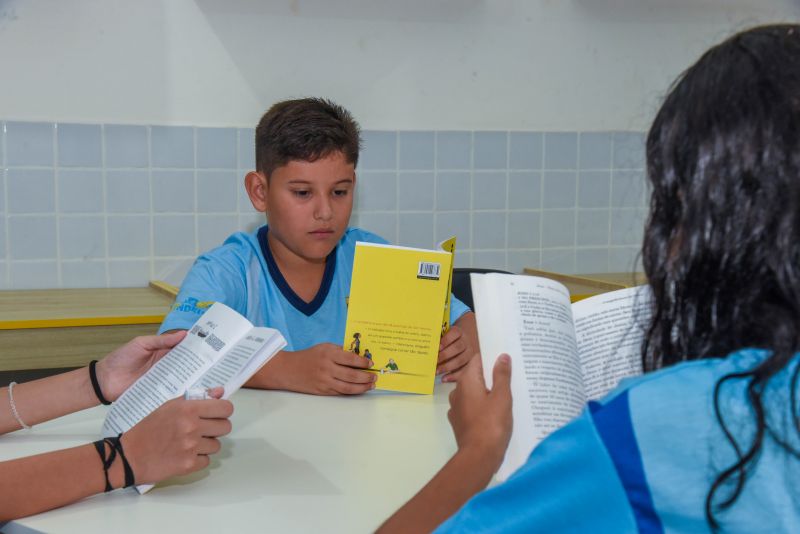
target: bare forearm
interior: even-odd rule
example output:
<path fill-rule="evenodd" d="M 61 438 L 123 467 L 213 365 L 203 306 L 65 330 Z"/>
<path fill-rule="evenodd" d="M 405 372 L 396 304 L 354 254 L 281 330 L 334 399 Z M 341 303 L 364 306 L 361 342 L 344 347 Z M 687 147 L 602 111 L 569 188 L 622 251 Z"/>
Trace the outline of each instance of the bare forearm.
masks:
<path fill-rule="evenodd" d="M 474 449 L 460 449 L 425 487 L 381 526 L 378 531 L 383 534 L 407 532 L 430 532 L 451 516 L 473 496 L 487 486 L 502 459 L 502 452 Z"/>
<path fill-rule="evenodd" d="M 105 490 L 105 481 L 101 460 L 92 443 L 77 447 L 0 463 L 0 522 L 27 516 L 62 506 Z M 115 461 L 109 472 L 109 478 L 113 487 L 117 488 L 123 485 L 124 477 L 120 461 Z"/>
<path fill-rule="evenodd" d="M 291 359 L 293 355 L 286 351 L 280 351 L 245 383 L 243 387 L 259 389 L 291 390 L 289 377 L 292 372 Z"/>
<path fill-rule="evenodd" d="M 21 420 L 30 426 L 97 405 L 99 402 L 92 387 L 87 367 L 42 379 L 15 385 L 13 389 L 14 404 Z M 0 434 L 20 429 L 21 425 L 16 420 L 11 409 L 8 388 L 1 388 L 0 393 Z"/>

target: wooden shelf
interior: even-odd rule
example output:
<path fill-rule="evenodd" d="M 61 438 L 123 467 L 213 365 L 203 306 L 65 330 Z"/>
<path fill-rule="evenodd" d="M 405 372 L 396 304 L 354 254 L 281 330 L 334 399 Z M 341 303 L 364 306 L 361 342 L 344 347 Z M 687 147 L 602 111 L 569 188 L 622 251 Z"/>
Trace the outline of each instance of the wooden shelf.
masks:
<path fill-rule="evenodd" d="M 558 281 L 565 285 L 570 293 L 572 303 L 601 293 L 646 284 L 647 280 L 644 273 L 595 273 L 570 275 L 530 268 L 524 268 L 524 274 L 544 277 Z"/>
<path fill-rule="evenodd" d="M 99 358 L 138 335 L 154 334 L 175 298 L 161 288 L 146 287 L 141 288 L 36 290 L 26 291 L 0 291 L 0 371 L 74 367 L 86 365 L 90 360 Z"/>

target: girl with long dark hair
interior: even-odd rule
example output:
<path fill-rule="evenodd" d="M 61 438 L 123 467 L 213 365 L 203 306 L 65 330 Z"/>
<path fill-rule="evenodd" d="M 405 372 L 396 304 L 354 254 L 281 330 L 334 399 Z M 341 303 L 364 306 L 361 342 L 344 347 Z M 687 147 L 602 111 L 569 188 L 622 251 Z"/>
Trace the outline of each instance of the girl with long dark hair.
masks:
<path fill-rule="evenodd" d="M 450 516 L 440 531 L 645 532 L 780 532 L 800 530 L 800 414 L 797 395 L 800 340 L 800 25 L 771 25 L 745 31 L 710 49 L 677 80 L 659 111 L 647 138 L 647 170 L 652 192 L 643 248 L 643 263 L 653 295 L 653 313 L 642 352 L 645 375 L 624 384 L 539 445 L 524 466 L 505 483 L 473 496 L 486 486 L 502 460 L 511 427 L 508 357 L 501 357 L 494 368 L 494 390 L 487 391 L 474 360 L 452 396 L 450 418 L 460 450 L 433 480 L 382 527 L 386 531 L 431 530 Z"/>

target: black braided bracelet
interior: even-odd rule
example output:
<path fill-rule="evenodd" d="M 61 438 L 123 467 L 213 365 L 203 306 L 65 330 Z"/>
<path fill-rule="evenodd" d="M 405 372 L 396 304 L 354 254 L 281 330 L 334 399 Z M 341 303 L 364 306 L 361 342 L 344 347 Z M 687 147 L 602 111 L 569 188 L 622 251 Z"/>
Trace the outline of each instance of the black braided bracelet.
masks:
<path fill-rule="evenodd" d="M 135 476 L 131 467 L 125 455 L 120 439 L 122 434 L 117 435 L 119 436 L 104 438 L 93 443 L 101 459 L 103 466 L 105 481 L 105 492 L 109 492 L 114 489 L 110 482 L 108 470 L 113 465 L 118 453 L 123 462 L 124 478 L 124 487 L 129 487 L 135 485 Z M 108 445 L 108 456 L 106 456 L 106 445 Z"/>
<path fill-rule="evenodd" d="M 96 373 L 96 366 L 98 362 L 97 360 L 92 360 L 89 365 L 89 369 L 90 379 L 95 393 L 99 401 L 104 405 L 109 405 L 112 403 L 106 399 L 103 394 L 98 381 Z"/>

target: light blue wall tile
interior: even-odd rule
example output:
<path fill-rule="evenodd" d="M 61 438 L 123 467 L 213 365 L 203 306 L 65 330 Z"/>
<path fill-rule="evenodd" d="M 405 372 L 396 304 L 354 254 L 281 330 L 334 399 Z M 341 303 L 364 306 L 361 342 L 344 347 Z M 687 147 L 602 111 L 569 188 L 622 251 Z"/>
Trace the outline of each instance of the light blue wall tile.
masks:
<path fill-rule="evenodd" d="M 5 132 L 6 128 L 5 123 L 6 122 L 0 121 L 0 168 L 6 167 L 5 154 L 5 139 L 6 135 Z M 0 281 L 4 280 L 4 276 L 0 275 Z"/>
<path fill-rule="evenodd" d="M 398 176 L 399 184 L 399 210 L 432 210 L 434 205 L 434 176 L 433 172 L 400 172 Z"/>
<path fill-rule="evenodd" d="M 397 173 L 393 171 L 387 172 L 362 172 L 358 174 L 358 182 L 356 188 L 357 202 L 359 211 L 371 211 L 392 210 L 397 209 L 398 185 Z"/>
<path fill-rule="evenodd" d="M 635 171 L 615 170 L 612 174 L 611 203 L 611 208 L 628 207 L 641 207 L 645 205 L 645 193 L 646 185 L 644 171 Z"/>
<path fill-rule="evenodd" d="M 457 250 L 456 255 L 454 261 L 454 268 L 467 268 L 472 266 L 472 255 L 471 251 Z"/>
<path fill-rule="evenodd" d="M 645 160 L 645 138 L 644 133 L 638 132 L 614 132 L 613 137 L 613 163 L 615 169 L 643 169 Z"/>
<path fill-rule="evenodd" d="M 398 238 L 398 244 L 405 246 L 427 248 L 431 248 L 435 245 L 434 238 L 433 213 L 399 213 Z"/>
<path fill-rule="evenodd" d="M 609 241 L 609 211 L 605 209 L 597 210 L 579 210 L 578 213 L 576 242 L 577 246 L 591 246 L 608 245 Z"/>
<path fill-rule="evenodd" d="M 264 214 L 254 211 L 253 213 L 243 214 L 239 214 L 239 230 L 247 232 L 253 232 L 255 231 L 266 223 L 266 218 Z"/>
<path fill-rule="evenodd" d="M 543 249 L 541 252 L 541 268 L 544 270 L 566 274 L 573 274 L 576 272 L 575 267 L 575 258 L 576 254 L 574 249 Z"/>
<path fill-rule="evenodd" d="M 506 228 L 507 212 L 474 212 L 472 216 L 472 249 L 498 249 L 506 247 Z"/>
<path fill-rule="evenodd" d="M 9 259 L 20 260 L 56 259 L 57 255 L 56 236 L 56 220 L 54 216 L 12 216 L 8 216 L 9 250 Z"/>
<path fill-rule="evenodd" d="M 529 171 L 525 172 L 509 172 L 509 209 L 537 209 L 541 208 L 542 198 L 541 190 L 542 180 L 541 172 L 535 171 Z"/>
<path fill-rule="evenodd" d="M 112 258 L 137 257 L 150 257 L 151 249 L 151 219 L 149 215 L 112 215 L 107 218 L 108 244 L 108 255 Z"/>
<path fill-rule="evenodd" d="M 153 217 L 154 252 L 156 256 L 195 256 L 195 215 L 158 215 Z"/>
<path fill-rule="evenodd" d="M 58 202 L 59 210 L 63 213 L 75 213 L 79 212 L 90 213 L 101 213 L 104 209 L 102 170 L 69 170 L 61 169 L 58 174 Z"/>
<path fill-rule="evenodd" d="M 434 152 L 435 140 L 433 132 L 415 131 L 399 132 L 399 169 L 409 169 L 432 170 L 434 167 Z"/>
<path fill-rule="evenodd" d="M 540 237 L 541 227 L 541 213 L 537 211 L 518 211 L 509 213 L 508 236 L 508 248 L 539 248 L 541 241 Z"/>
<path fill-rule="evenodd" d="M 6 242 L 6 219 L 4 216 L 0 218 L 0 261 L 5 261 L 7 258 L 6 249 L 7 251 Z M 4 278 L 0 272 L 0 282 L 4 282 Z"/>
<path fill-rule="evenodd" d="M 547 132 L 544 137 L 544 168 L 547 170 L 573 170 L 577 168 L 577 160 L 578 146 L 577 133 Z"/>
<path fill-rule="evenodd" d="M 439 171 L 437 175 L 436 210 L 466 210 L 470 209 L 471 195 L 470 188 L 471 186 L 470 173 L 462 171 Z"/>
<path fill-rule="evenodd" d="M 234 215 L 198 215 L 198 245 L 201 252 L 207 251 L 222 245 L 226 238 L 238 230 L 238 216 Z"/>
<path fill-rule="evenodd" d="M 507 260 L 505 251 L 472 251 L 472 266 L 477 268 L 494 269 L 507 270 Z"/>
<path fill-rule="evenodd" d="M 608 272 L 608 248 L 604 247 L 596 248 L 580 248 L 576 250 L 576 272 L 585 274 L 594 273 L 604 273 Z"/>
<path fill-rule="evenodd" d="M 146 126 L 128 125 L 105 125 L 103 129 L 105 141 L 105 168 L 140 168 L 149 166 L 149 155 L 148 130 Z"/>
<path fill-rule="evenodd" d="M 93 261 L 72 261 L 62 262 L 61 267 L 61 287 L 68 288 L 107 288 L 106 261 Z"/>
<path fill-rule="evenodd" d="M 58 148 L 58 162 L 60 166 L 85 167 L 102 167 L 102 158 L 101 125 L 59 123 L 56 127 Z"/>
<path fill-rule="evenodd" d="M 509 250 L 507 254 L 508 260 L 508 270 L 513 273 L 522 274 L 525 268 L 532 268 L 536 269 L 540 268 L 541 262 L 541 251 L 537 249 L 532 250 Z"/>
<path fill-rule="evenodd" d="M 453 236 L 457 237 L 456 249 L 471 249 L 470 228 L 471 214 L 466 211 L 464 212 L 455 212 L 437 213 L 435 217 L 436 223 L 435 242 L 438 243 Z"/>
<path fill-rule="evenodd" d="M 149 213 L 151 208 L 150 193 L 150 181 L 148 171 L 139 170 L 106 171 L 106 205 L 109 213 Z"/>
<path fill-rule="evenodd" d="M 237 169 L 237 130 L 234 128 L 196 128 L 197 144 L 197 168 Z"/>
<path fill-rule="evenodd" d="M 195 184 L 193 171 L 152 171 L 153 207 L 154 212 L 193 212 L 195 208 L 194 194 Z"/>
<path fill-rule="evenodd" d="M 575 244 L 575 210 L 545 210 L 542 214 L 542 247 L 573 247 Z"/>
<path fill-rule="evenodd" d="M 55 261 L 39 262 L 22 261 L 9 263 L 10 289 L 41 289 L 58 287 L 58 265 Z"/>
<path fill-rule="evenodd" d="M 610 206 L 611 171 L 581 171 L 579 175 L 578 198 L 578 203 L 579 207 L 588 208 L 602 208 Z"/>
<path fill-rule="evenodd" d="M 143 287 L 147 286 L 150 280 L 150 260 L 112 260 L 108 262 L 109 280 L 109 287 Z"/>
<path fill-rule="evenodd" d="M 436 133 L 436 165 L 438 169 L 471 169 L 472 149 L 472 136 L 471 132 L 457 131 L 441 131 Z"/>
<path fill-rule="evenodd" d="M 510 132 L 510 158 L 509 167 L 512 169 L 541 169 L 543 164 L 543 135 L 538 132 Z"/>
<path fill-rule="evenodd" d="M 398 217 L 396 213 L 359 213 L 359 227 L 374 233 L 386 239 L 392 243 L 397 243 L 397 233 Z"/>
<path fill-rule="evenodd" d="M 240 174 L 238 177 L 237 181 L 238 211 L 241 212 L 252 212 L 254 209 L 247 193 L 245 185 L 245 178 Z M 359 181 L 357 185 L 361 182 Z M 358 190 L 358 186 L 356 189 Z"/>
<path fill-rule="evenodd" d="M 237 193 L 238 171 L 212 170 L 214 171 L 197 170 L 197 209 L 199 213 L 212 212 L 224 212 L 231 213 L 237 211 L 238 203 Z"/>
<path fill-rule="evenodd" d="M 577 175 L 575 172 L 547 171 L 544 174 L 544 184 L 543 209 L 560 208 L 567 208 L 576 206 L 577 182 Z"/>
<path fill-rule="evenodd" d="M 251 128 L 240 128 L 237 130 L 238 138 L 238 152 L 237 165 L 239 169 L 247 171 L 255 170 L 256 166 L 255 161 L 255 130 Z"/>
<path fill-rule="evenodd" d="M 397 133 L 388 131 L 364 131 L 362 135 L 363 141 L 363 149 L 360 156 L 358 168 L 366 170 L 385 169 L 397 169 Z"/>
<path fill-rule="evenodd" d="M 480 171 L 473 173 L 473 209 L 506 209 L 507 184 L 507 176 L 505 171 L 500 172 L 494 171 L 489 172 Z"/>
<path fill-rule="evenodd" d="M 610 169 L 612 160 L 612 133 L 608 132 L 582 132 L 579 138 L 579 153 L 580 151 L 579 165 L 580 169 Z"/>
<path fill-rule="evenodd" d="M 192 266 L 194 259 L 192 256 L 187 258 L 171 259 L 157 259 L 153 261 L 153 270 L 154 274 L 153 279 L 157 280 L 161 280 L 173 285 L 180 287 L 186 274 Z"/>
<path fill-rule="evenodd" d="M 6 194 L 5 196 L 6 187 L 5 185 L 7 181 L 6 178 L 6 170 L 0 168 L 0 214 L 7 212 L 6 201 Z"/>
<path fill-rule="evenodd" d="M 508 144 L 507 146 L 508 134 L 505 132 L 474 132 L 474 169 L 506 169 L 508 166 Z"/>
<path fill-rule="evenodd" d="M 35 213 L 52 213 L 55 209 L 55 179 L 53 170 L 25 169 L 8 169 L 7 174 L 7 199 L 8 213 L 20 214 Z"/>
<path fill-rule="evenodd" d="M 642 272 L 640 251 L 639 247 L 614 247 L 609 250 L 609 272 Z"/>
<path fill-rule="evenodd" d="M 611 212 L 611 230 L 610 243 L 613 245 L 640 245 L 642 240 L 645 215 L 645 209 L 616 209 Z"/>
<path fill-rule="evenodd" d="M 8 263 L 0 260 L 0 290 L 10 289 L 10 286 L 8 280 L 8 274 L 9 272 Z"/>
<path fill-rule="evenodd" d="M 162 167 L 169 168 L 194 168 L 195 164 L 194 149 L 194 130 L 190 127 L 166 126 L 152 126 L 151 131 L 151 152 L 152 166 L 158 168 Z"/>
<path fill-rule="evenodd" d="M 54 162 L 54 140 L 55 124 L 49 123 L 6 122 L 6 161 L 8 166 L 52 166 Z"/>
<path fill-rule="evenodd" d="M 105 234 L 105 222 L 103 216 L 76 216 L 72 217 L 60 217 L 58 221 L 60 245 L 60 254 L 62 259 L 90 259 L 102 258 L 106 257 Z"/>

